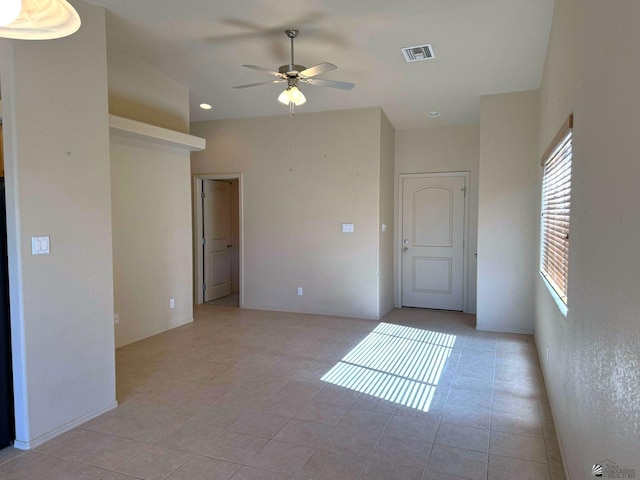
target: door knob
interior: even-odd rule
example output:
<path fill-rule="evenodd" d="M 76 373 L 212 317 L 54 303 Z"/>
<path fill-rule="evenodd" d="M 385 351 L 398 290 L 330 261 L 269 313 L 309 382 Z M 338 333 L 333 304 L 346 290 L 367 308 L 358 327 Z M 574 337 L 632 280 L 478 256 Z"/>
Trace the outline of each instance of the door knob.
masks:
<path fill-rule="evenodd" d="M 403 250 L 404 253 L 408 253 L 409 252 L 409 248 L 408 247 L 404 247 Z"/>

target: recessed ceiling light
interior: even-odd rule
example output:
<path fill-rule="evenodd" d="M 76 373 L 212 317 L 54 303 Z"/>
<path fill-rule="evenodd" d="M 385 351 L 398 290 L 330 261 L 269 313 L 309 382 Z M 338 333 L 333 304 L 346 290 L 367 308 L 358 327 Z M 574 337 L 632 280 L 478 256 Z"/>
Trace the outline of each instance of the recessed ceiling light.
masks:
<path fill-rule="evenodd" d="M 441 114 L 441 113 L 436 111 L 432 111 L 432 112 L 427 113 L 427 117 L 432 118 L 436 118 L 442 115 Z"/>
<path fill-rule="evenodd" d="M 202 103 L 199 105 L 201 109 L 206 110 L 211 110 L 212 108 L 213 107 L 209 104 L 205 103 Z"/>

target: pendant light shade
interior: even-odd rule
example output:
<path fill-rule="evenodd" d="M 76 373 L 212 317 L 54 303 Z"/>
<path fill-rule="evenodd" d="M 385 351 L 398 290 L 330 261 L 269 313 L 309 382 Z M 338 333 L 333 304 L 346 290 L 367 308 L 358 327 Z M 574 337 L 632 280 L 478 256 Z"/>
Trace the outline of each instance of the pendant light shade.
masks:
<path fill-rule="evenodd" d="M 9 24 L 13 22 L 17 18 L 20 13 L 22 8 L 22 4 L 21 0 L 3 0 L 0 6 L 0 26 L 4 26 Z"/>
<path fill-rule="evenodd" d="M 306 98 L 303 93 L 299 90 L 297 86 L 293 85 L 294 86 L 289 87 L 282 92 L 278 98 L 279 102 L 285 105 L 292 103 L 297 106 L 304 104 L 306 102 Z"/>
<path fill-rule="evenodd" d="M 15 39 L 32 40 L 43 40 L 60 38 L 68 36 L 74 33 L 80 28 L 81 20 L 76 10 L 65 0 L 22 0 L 22 9 L 15 20 L 0 27 L 0 37 Z M 12 3 L 17 0 L 1 0 L 5 2 Z M 2 11 L 6 10 L 3 4 Z"/>

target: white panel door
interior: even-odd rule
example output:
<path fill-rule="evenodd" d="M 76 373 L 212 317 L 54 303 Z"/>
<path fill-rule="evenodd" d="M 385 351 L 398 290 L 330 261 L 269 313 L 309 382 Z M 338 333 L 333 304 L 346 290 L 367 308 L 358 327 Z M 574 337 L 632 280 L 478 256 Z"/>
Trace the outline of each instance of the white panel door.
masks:
<path fill-rule="evenodd" d="M 231 190 L 229 181 L 203 180 L 203 207 L 204 263 L 203 267 L 204 279 L 204 301 L 208 302 L 231 294 Z"/>
<path fill-rule="evenodd" d="M 466 178 L 463 174 L 459 176 L 432 176 L 416 178 L 403 178 L 402 186 L 402 306 L 462 311 L 463 303 L 465 191 Z"/>

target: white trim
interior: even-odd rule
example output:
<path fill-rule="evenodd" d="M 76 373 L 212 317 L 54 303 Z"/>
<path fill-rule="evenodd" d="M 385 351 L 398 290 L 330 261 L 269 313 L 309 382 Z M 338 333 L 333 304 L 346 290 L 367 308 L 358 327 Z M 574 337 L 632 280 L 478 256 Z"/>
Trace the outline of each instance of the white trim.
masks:
<path fill-rule="evenodd" d="M 206 139 L 187 134 L 114 115 L 109 115 L 109 130 L 111 135 L 140 140 L 190 151 L 200 151 L 206 149 Z"/>
<path fill-rule="evenodd" d="M 193 229 L 193 243 L 194 301 L 195 305 L 199 305 L 203 304 L 203 294 L 201 286 L 201 281 L 203 274 L 201 247 L 200 239 L 202 238 L 202 204 L 201 200 L 202 186 L 201 180 L 238 180 L 238 189 L 239 237 L 238 241 L 239 253 L 239 307 L 244 309 L 244 240 L 243 227 L 244 223 L 243 212 L 243 174 L 239 173 L 230 173 L 228 174 L 193 174 L 193 181 L 192 185 L 193 193 L 193 217 L 192 221 Z"/>
<path fill-rule="evenodd" d="M 503 328 L 505 329 L 497 328 L 486 328 L 477 323 L 475 329 L 479 331 L 494 332 L 499 333 L 503 333 L 522 334 L 531 335 L 535 332 L 531 329 L 513 329 Z"/>
<path fill-rule="evenodd" d="M 566 318 L 568 314 L 568 307 L 553 287 L 546 278 L 542 272 L 538 272 L 542 280 L 562 315 Z"/>
<path fill-rule="evenodd" d="M 397 199 L 398 203 L 398 218 L 396 230 L 396 242 L 394 246 L 396 250 L 397 271 L 395 299 L 395 308 L 402 308 L 402 224 L 403 212 L 402 208 L 403 192 L 403 180 L 413 178 L 427 178 L 442 177 L 463 176 L 465 180 L 464 221 L 464 231 L 463 235 L 464 239 L 463 258 L 463 301 L 462 308 L 464 313 L 468 313 L 468 283 L 469 261 L 469 221 L 470 199 L 469 185 L 470 171 L 459 171 L 455 172 L 446 172 L 403 174 L 398 174 L 398 195 Z"/>
<path fill-rule="evenodd" d="M 21 441 L 16 439 L 13 445 L 16 449 L 25 450 L 29 450 L 37 447 L 60 435 L 69 431 L 76 427 L 105 413 L 114 409 L 118 406 L 118 402 L 115 401 L 103 408 L 78 418 L 53 430 L 30 441 Z"/>

